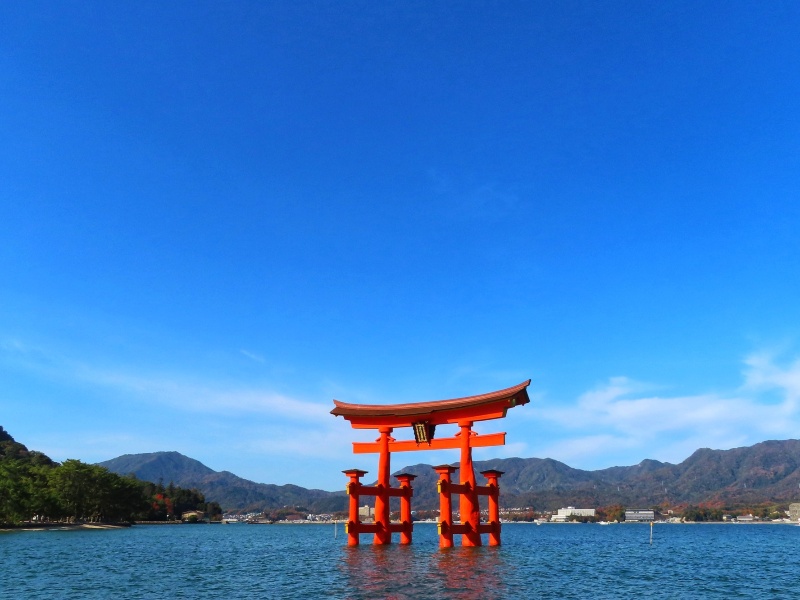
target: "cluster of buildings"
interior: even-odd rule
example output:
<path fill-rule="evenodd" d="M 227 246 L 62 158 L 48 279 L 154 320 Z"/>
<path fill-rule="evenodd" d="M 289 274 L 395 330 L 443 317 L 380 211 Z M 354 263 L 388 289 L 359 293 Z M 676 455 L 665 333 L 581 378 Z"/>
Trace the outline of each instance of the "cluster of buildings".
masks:
<path fill-rule="evenodd" d="M 560 509 L 550 517 L 549 521 L 555 523 L 566 523 L 574 518 L 596 518 L 596 510 L 592 508 L 578 508 L 569 506 Z M 651 509 L 625 509 L 624 522 L 642 522 L 646 523 L 655 521 L 656 517 L 655 511 Z M 313 522 L 330 522 L 334 520 L 334 516 L 330 514 L 310 514 L 304 519 L 295 516 L 294 521 Z M 246 515 L 225 515 L 223 519 L 227 522 L 243 521 L 254 522 L 263 516 L 259 513 L 253 513 Z M 359 517 L 362 522 L 371 522 L 374 518 L 374 508 L 368 504 L 359 508 Z M 800 503 L 793 503 L 789 505 L 788 520 L 795 523 L 800 522 Z M 741 522 L 745 523 L 760 520 L 752 515 L 741 515 L 736 518 L 726 514 L 722 520 Z M 510 512 L 529 512 L 533 509 L 526 508 L 506 509 Z M 670 521 L 680 521 L 680 517 L 673 517 Z M 200 513 L 195 516 L 202 520 L 204 515 Z M 188 512 L 182 517 L 187 521 Z"/>
<path fill-rule="evenodd" d="M 558 509 L 557 513 L 551 516 L 550 522 L 567 522 L 573 517 L 588 517 L 592 518 L 596 516 L 595 509 L 581 509 L 573 507 Z M 653 522 L 656 518 L 656 514 L 654 510 L 650 509 L 626 509 L 624 515 L 624 522 Z M 778 521 L 788 521 L 794 523 L 800 523 L 800 503 L 791 503 L 787 512 L 788 518 L 784 519 L 778 519 Z M 761 519 L 750 514 L 737 516 L 727 515 L 722 516 L 724 521 L 743 523 L 747 523 L 760 521 Z M 683 520 L 679 517 L 673 517 L 668 520 L 671 522 L 680 522 Z M 672 515 L 672 510 L 668 512 Z"/>
<path fill-rule="evenodd" d="M 584 518 L 582 517 L 594 518 L 596 515 L 596 510 L 587 508 L 576 508 L 571 506 L 559 509 L 556 513 L 551 516 L 550 521 L 554 523 L 561 522 L 567 522 L 573 517 Z M 651 522 L 655 520 L 655 511 L 650 509 L 627 509 L 625 512 L 625 522 Z"/>

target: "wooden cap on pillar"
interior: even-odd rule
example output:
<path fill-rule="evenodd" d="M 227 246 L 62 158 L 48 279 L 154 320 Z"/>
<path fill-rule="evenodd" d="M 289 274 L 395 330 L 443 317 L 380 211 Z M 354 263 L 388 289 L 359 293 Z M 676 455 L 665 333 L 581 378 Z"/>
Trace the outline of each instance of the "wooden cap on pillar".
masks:
<path fill-rule="evenodd" d="M 488 479 L 490 477 L 494 477 L 498 478 L 504 474 L 504 472 L 498 470 L 491 469 L 483 471 L 479 473 Z"/>
<path fill-rule="evenodd" d="M 359 478 L 367 474 L 369 472 L 359 469 L 348 469 L 348 470 L 341 471 L 347 475 L 353 477 L 357 477 Z"/>

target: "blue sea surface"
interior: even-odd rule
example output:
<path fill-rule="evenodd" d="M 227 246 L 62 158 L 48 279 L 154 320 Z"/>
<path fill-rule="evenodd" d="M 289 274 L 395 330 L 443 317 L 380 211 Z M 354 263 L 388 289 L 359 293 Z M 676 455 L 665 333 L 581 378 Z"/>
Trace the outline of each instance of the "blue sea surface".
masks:
<path fill-rule="evenodd" d="M 177 598 L 210 599 L 299 598 L 386 599 L 446 598 L 461 599 L 578 598 L 668 598 L 673 599 L 800 598 L 800 527 L 787 525 L 657 524 L 650 544 L 650 526 L 637 524 L 600 525 L 592 524 L 504 524 L 502 547 L 439 549 L 435 524 L 415 524 L 413 546 L 372 546 L 370 536 L 362 535 L 360 547 L 348 548 L 342 526 L 324 525 L 227 525 L 139 526 L 114 530 L 20 531 L 0 533 L 0 599 L 104 599 Z"/>

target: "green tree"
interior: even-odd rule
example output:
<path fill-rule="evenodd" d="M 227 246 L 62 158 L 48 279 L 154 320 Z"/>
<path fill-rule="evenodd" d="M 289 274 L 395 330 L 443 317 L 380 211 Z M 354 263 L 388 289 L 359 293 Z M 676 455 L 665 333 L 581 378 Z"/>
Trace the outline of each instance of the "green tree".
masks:
<path fill-rule="evenodd" d="M 55 467 L 46 463 L 37 465 L 32 463 L 28 471 L 27 483 L 30 503 L 28 507 L 28 513 L 27 518 L 36 518 L 43 521 L 60 518 L 63 511 L 61 503 L 50 483 L 50 479 Z"/>
<path fill-rule="evenodd" d="M 0 522 L 11 524 L 27 519 L 30 505 L 30 498 L 25 481 L 28 466 L 19 461 L 7 459 L 0 461 Z"/>
<path fill-rule="evenodd" d="M 53 490 L 60 500 L 66 517 L 73 519 L 83 519 L 89 516 L 93 507 L 93 497 L 97 492 L 95 484 L 94 467 L 73 459 L 69 459 L 52 471 L 50 483 Z"/>

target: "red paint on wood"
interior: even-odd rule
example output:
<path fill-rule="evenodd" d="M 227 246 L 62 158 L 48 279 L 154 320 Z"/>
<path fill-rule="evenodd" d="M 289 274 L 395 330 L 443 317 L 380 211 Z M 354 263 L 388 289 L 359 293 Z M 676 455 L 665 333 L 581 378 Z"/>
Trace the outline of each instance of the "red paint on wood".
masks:
<path fill-rule="evenodd" d="M 389 441 L 389 451 L 394 452 L 451 449 L 460 449 L 462 445 L 461 437 L 433 439 L 430 444 L 424 443 L 418 443 L 412 440 Z M 470 443 L 470 447 L 488 447 L 505 445 L 505 433 L 477 434 L 473 433 Z M 353 454 L 380 453 L 380 442 L 353 442 Z"/>
<path fill-rule="evenodd" d="M 349 496 L 348 545 L 359 545 L 359 533 L 374 533 L 373 544 L 390 544 L 392 533 L 400 533 L 400 544 L 411 544 L 413 528 L 411 513 L 412 481 L 415 475 L 403 474 L 396 476 L 401 485 L 397 488 L 390 487 L 390 452 L 432 449 L 460 449 L 460 484 L 451 483 L 450 477 L 458 468 L 446 465 L 434 467 L 439 476 L 440 511 L 439 528 L 441 548 L 453 547 L 453 535 L 462 535 L 462 546 L 481 546 L 481 534 L 489 533 L 489 545 L 500 545 L 499 486 L 497 482 L 502 472 L 491 470 L 482 472 L 488 479 L 488 486 L 477 486 L 471 452 L 472 448 L 505 444 L 505 433 L 479 435 L 472 431 L 473 422 L 505 417 L 509 408 L 529 402 L 527 390 L 530 380 L 516 386 L 486 394 L 450 400 L 382 406 L 344 403 L 334 400 L 335 407 L 330 413 L 347 419 L 353 428 L 378 430 L 381 437 L 374 443 L 353 443 L 354 453 L 379 453 L 377 482 L 375 486 L 363 486 L 359 480 L 366 472 L 355 469 L 343 472 L 350 477 L 347 487 Z M 444 424 L 457 424 L 462 430 L 454 437 L 419 441 L 398 441 L 390 436 L 395 427 L 411 427 L 415 424 L 428 427 Z M 375 524 L 361 524 L 358 515 L 358 503 L 361 496 L 375 496 Z M 401 523 L 390 524 L 389 497 L 401 497 Z M 478 498 L 482 495 L 489 496 L 489 522 L 481 524 Z M 455 526 L 452 520 L 452 494 L 458 494 L 461 523 Z"/>

